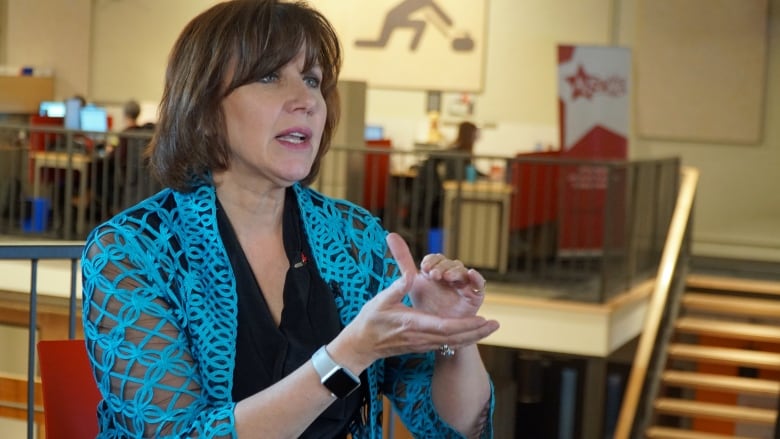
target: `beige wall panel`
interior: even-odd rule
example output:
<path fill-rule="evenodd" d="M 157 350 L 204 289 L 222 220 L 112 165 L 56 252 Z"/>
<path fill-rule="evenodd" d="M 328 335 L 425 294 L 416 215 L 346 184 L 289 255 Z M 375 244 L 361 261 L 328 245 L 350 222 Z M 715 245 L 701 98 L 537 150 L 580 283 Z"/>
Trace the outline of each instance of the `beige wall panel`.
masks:
<path fill-rule="evenodd" d="M 69 0 L 65 1 L 39 0 L 7 0 L 8 27 L 6 36 L 7 40 L 6 64 L 13 66 L 31 66 L 45 70 L 51 70 L 55 78 L 54 93 L 56 98 L 65 99 L 77 93 L 90 98 L 89 84 L 90 80 L 89 54 L 90 50 L 89 42 L 92 23 L 91 0 Z"/>
<path fill-rule="evenodd" d="M 640 136 L 671 139 L 755 144 L 761 140 L 765 83 L 767 40 L 767 0 L 645 0 L 640 4 L 637 58 L 638 126 Z"/>
<path fill-rule="evenodd" d="M 8 14 L 7 10 L 8 6 L 8 0 L 0 0 L 0 65 L 5 64 L 6 60 L 7 34 L 7 27 Z"/>
<path fill-rule="evenodd" d="M 101 101 L 121 103 L 131 98 L 141 101 L 159 101 L 162 95 L 163 84 L 168 55 L 177 37 L 187 23 L 198 14 L 217 2 L 216 0 L 114 0 L 96 2 L 92 41 L 91 70 L 93 74 L 91 90 Z"/>

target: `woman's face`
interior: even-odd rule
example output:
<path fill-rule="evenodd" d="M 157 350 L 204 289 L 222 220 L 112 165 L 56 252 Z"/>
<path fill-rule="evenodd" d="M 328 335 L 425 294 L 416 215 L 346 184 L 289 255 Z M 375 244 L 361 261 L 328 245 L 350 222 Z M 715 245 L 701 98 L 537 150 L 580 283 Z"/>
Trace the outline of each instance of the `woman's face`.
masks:
<path fill-rule="evenodd" d="M 249 84 L 239 87 L 225 97 L 222 103 L 230 152 L 229 169 L 223 173 L 226 178 L 236 178 L 250 185 L 266 183 L 286 187 L 307 176 L 318 151 L 326 117 L 327 109 L 320 87 L 322 72 L 318 65 L 307 71 L 303 71 L 304 61 L 303 50 L 296 57 L 277 71 Z"/>

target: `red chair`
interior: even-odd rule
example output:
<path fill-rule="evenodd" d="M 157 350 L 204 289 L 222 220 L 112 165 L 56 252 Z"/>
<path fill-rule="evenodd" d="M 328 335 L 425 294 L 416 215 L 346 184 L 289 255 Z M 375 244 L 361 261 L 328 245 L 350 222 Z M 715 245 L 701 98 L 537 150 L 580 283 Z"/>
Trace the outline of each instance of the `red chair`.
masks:
<path fill-rule="evenodd" d="M 46 433 L 46 439 L 78 439 L 95 438 L 98 432 L 97 413 L 97 406 L 101 398 L 92 374 L 86 350 L 85 340 L 41 340 L 37 345 L 40 369 Z"/>
<path fill-rule="evenodd" d="M 553 160 L 561 155 L 559 151 L 523 153 L 517 155 L 518 161 L 512 161 L 510 165 L 512 192 L 510 207 L 509 229 L 510 233 L 510 257 L 522 257 L 542 258 L 554 255 L 557 238 L 557 225 L 559 213 L 559 191 L 560 165 Z M 523 161 L 523 157 L 549 159 L 549 161 Z"/>
<path fill-rule="evenodd" d="M 367 153 L 365 159 L 363 190 L 363 206 L 375 213 L 383 212 L 386 204 L 387 192 L 387 182 L 389 178 L 389 159 L 390 155 L 386 153 Z M 389 149 L 393 146 L 388 138 L 381 140 L 367 140 L 365 145 L 369 148 L 382 148 Z"/>
<path fill-rule="evenodd" d="M 516 161 L 511 163 L 511 183 L 514 189 L 511 200 L 510 223 L 510 230 L 522 230 L 532 227 L 556 222 L 558 215 L 559 165 L 553 162 L 528 162 Z M 554 159 L 562 155 L 557 151 L 517 154 L 518 158 L 528 157 L 546 159 Z"/>

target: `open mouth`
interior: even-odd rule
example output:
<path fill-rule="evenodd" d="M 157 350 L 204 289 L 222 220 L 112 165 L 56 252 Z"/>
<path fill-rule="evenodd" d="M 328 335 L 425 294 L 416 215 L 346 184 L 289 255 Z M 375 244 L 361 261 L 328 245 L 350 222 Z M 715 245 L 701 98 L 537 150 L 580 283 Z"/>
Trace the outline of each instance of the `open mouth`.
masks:
<path fill-rule="evenodd" d="M 299 144 L 304 143 L 308 138 L 308 136 L 302 133 L 298 132 L 291 132 L 276 137 L 278 140 L 290 143 Z"/>

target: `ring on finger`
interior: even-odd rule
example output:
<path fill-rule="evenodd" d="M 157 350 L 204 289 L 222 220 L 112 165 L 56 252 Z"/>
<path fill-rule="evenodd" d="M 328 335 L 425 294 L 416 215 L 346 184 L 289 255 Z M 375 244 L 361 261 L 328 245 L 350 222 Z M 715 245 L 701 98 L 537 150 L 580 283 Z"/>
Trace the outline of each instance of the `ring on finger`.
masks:
<path fill-rule="evenodd" d="M 479 295 L 483 294 L 486 287 L 486 281 L 481 288 L 476 288 L 472 289 L 472 292 L 475 294 Z"/>
<path fill-rule="evenodd" d="M 438 352 L 441 356 L 446 357 L 451 357 L 455 355 L 455 350 L 451 348 L 448 344 L 442 344 L 439 348 Z"/>

